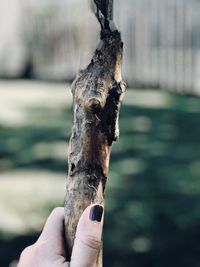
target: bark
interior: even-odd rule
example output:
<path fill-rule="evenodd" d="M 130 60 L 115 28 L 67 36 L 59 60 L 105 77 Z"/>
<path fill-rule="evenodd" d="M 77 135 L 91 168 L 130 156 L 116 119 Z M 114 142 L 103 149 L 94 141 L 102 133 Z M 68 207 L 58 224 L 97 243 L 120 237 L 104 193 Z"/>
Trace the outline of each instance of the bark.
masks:
<path fill-rule="evenodd" d="M 72 85 L 72 89 L 74 109 L 74 123 L 69 146 L 68 159 L 68 173 L 66 189 L 65 205 L 65 231 L 67 247 L 70 257 L 74 241 L 77 224 L 80 216 L 86 207 L 92 203 L 104 204 L 104 193 L 108 176 L 109 162 L 112 142 L 117 140 L 119 136 L 118 122 L 120 105 L 126 86 L 121 77 L 121 67 L 122 61 L 123 45 L 120 32 L 113 26 L 112 17 L 112 1 L 105 0 L 106 6 L 101 6 L 104 1 L 93 0 L 97 6 L 97 11 L 96 15 L 101 25 L 101 31 L 100 42 L 89 65 L 79 73 Z M 101 255 L 98 260 L 97 267 L 102 266 L 101 259 Z"/>

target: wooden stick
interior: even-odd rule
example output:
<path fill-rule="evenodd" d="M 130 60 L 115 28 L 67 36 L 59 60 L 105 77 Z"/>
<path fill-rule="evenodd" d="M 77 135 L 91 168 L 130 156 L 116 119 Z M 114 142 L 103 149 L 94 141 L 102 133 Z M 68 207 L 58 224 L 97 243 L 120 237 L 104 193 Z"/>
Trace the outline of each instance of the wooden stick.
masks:
<path fill-rule="evenodd" d="M 109 163 L 112 142 L 117 140 L 119 133 L 118 123 L 120 104 L 124 93 L 126 89 L 126 84 L 122 81 L 121 72 L 123 45 L 119 31 L 110 27 L 111 10 L 103 14 L 97 0 L 94 0 L 97 6 L 97 17 L 101 25 L 101 39 L 98 47 L 95 52 L 91 61 L 87 68 L 80 72 L 72 85 L 72 89 L 74 109 L 74 123 L 71 137 L 69 145 L 68 160 L 68 174 L 66 187 L 65 208 L 65 230 L 67 249 L 70 257 L 74 241 L 77 224 L 80 217 L 85 208 L 92 203 L 104 204 L 104 192 L 108 175 Z M 102 266 L 102 257 L 100 256 L 97 263 L 98 267 Z M 110 8 L 111 1 L 106 0 L 107 8 Z"/>

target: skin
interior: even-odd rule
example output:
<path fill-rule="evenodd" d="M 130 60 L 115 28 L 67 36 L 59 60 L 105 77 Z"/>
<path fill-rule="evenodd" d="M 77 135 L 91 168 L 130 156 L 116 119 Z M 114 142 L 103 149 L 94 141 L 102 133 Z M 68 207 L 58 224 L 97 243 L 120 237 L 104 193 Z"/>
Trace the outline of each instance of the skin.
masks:
<path fill-rule="evenodd" d="M 89 217 L 90 210 L 93 205 L 88 206 L 82 214 L 77 227 L 76 236 L 71 257 L 71 261 L 69 262 L 66 261 L 66 256 L 63 237 L 64 235 L 64 208 L 58 208 L 54 209 L 47 220 L 43 230 L 39 238 L 36 243 L 26 248 L 21 254 L 19 262 L 18 267 L 82 267 L 95 267 L 98 255 L 101 245 L 101 240 L 103 223 L 103 219 L 99 222 L 95 221 L 91 221 Z"/>

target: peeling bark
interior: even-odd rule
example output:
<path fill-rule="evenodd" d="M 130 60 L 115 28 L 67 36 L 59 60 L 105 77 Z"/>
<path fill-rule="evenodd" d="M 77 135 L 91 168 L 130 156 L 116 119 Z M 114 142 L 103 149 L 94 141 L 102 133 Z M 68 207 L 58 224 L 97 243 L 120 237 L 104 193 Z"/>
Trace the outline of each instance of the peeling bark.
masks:
<path fill-rule="evenodd" d="M 119 129 L 118 125 L 120 105 L 123 95 L 126 89 L 126 85 L 121 76 L 121 67 L 122 61 L 123 45 L 120 32 L 113 26 L 112 17 L 112 1 L 105 0 L 106 6 L 101 7 L 102 1 L 94 0 L 97 6 L 97 17 L 101 26 L 101 31 L 100 42 L 89 65 L 79 73 L 72 85 L 72 89 L 74 109 L 74 123 L 69 146 L 68 159 L 68 173 L 66 189 L 65 205 L 65 226 L 66 242 L 70 256 L 74 241 L 77 224 L 80 216 L 86 207 L 92 203 L 98 203 L 103 204 L 104 200 L 104 194 L 108 173 L 111 148 L 112 142 L 117 140 L 119 136 Z M 99 257 L 98 267 L 102 265 L 101 261 L 101 257 Z"/>

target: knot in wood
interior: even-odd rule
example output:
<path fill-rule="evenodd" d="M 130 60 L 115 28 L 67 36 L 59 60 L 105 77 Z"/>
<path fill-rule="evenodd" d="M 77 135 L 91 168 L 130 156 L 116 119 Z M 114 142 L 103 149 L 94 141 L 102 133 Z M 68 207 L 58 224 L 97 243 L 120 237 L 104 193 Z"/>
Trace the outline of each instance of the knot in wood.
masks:
<path fill-rule="evenodd" d="M 101 109 L 102 108 L 100 100 L 94 97 L 92 98 L 91 98 L 85 101 L 85 109 L 90 112 L 94 113 L 98 113 Z"/>

